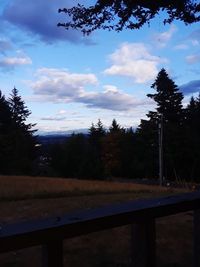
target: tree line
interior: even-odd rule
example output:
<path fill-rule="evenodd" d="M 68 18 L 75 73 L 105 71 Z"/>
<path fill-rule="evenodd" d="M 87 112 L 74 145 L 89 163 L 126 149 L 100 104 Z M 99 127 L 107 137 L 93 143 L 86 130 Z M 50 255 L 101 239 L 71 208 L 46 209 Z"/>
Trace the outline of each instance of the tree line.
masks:
<path fill-rule="evenodd" d="M 55 175 L 65 177 L 69 177 L 97 179 L 104 179 L 112 177 L 119 177 L 157 179 L 159 172 L 159 140 L 158 135 L 159 125 L 162 124 L 163 134 L 163 174 L 166 180 L 176 180 L 183 179 L 187 181 L 200 181 L 200 96 L 191 98 L 187 106 L 183 107 L 183 95 L 174 81 L 170 78 L 165 69 L 161 69 L 151 87 L 155 93 L 146 95 L 156 103 L 156 108 L 148 112 L 146 119 L 142 119 L 139 126 L 135 129 L 131 128 L 127 129 L 120 126 L 115 118 L 107 130 L 99 118 L 96 124 L 92 124 L 88 131 L 88 134 L 73 134 L 63 142 L 50 145 L 44 145 L 38 149 L 36 145 L 38 141 L 33 128 L 34 125 L 26 122 L 30 112 L 19 95 L 18 91 L 15 87 L 7 100 L 0 91 L 0 173 L 4 174 L 26 174 Z"/>
<path fill-rule="evenodd" d="M 199 139 L 200 133 L 200 94 L 197 98 L 192 97 L 188 105 L 183 108 L 183 95 L 174 81 L 170 78 L 165 69 L 161 69 L 152 85 L 155 92 L 154 94 L 148 94 L 147 96 L 155 101 L 156 105 L 156 109 L 147 113 L 147 120 L 143 119 L 137 129 L 126 129 L 120 126 L 114 118 L 110 127 L 107 131 L 100 120 L 95 124 L 91 125 L 88 135 L 80 134 L 74 134 L 63 144 L 53 146 L 50 157 L 51 159 L 51 167 L 60 175 L 66 177 L 101 178 L 116 177 L 141 178 L 153 179 L 158 178 L 159 162 L 159 156 L 158 129 L 162 119 L 163 137 L 163 174 L 166 180 L 176 180 L 183 179 L 189 181 L 200 181 L 200 143 Z"/>

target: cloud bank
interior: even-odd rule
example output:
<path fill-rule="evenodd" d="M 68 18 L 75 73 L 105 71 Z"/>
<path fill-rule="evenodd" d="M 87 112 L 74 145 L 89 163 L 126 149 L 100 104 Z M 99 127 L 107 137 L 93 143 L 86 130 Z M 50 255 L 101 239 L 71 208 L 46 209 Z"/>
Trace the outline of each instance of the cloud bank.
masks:
<path fill-rule="evenodd" d="M 200 80 L 193 80 L 189 82 L 180 86 L 180 90 L 186 95 L 188 94 L 200 92 Z"/>
<path fill-rule="evenodd" d="M 6 21 L 13 25 L 30 34 L 34 36 L 38 36 L 43 41 L 47 43 L 53 43 L 57 41 L 68 41 L 72 42 L 77 43 L 81 42 L 90 43 L 89 38 L 83 38 L 81 33 L 77 31 L 71 30 L 66 31 L 64 28 L 57 27 L 57 23 L 62 20 L 66 21 L 67 17 L 66 16 L 62 17 L 61 14 L 58 14 L 58 9 L 62 7 L 69 7 L 72 5 L 72 1 L 63 0 L 51 1 L 46 1 L 36 0 L 32 1 L 22 0 L 14 0 L 8 2 L 4 9 L 1 17 L 2 21 Z M 73 1 L 73 5 L 77 3 L 77 1 Z"/>
<path fill-rule="evenodd" d="M 94 74 L 85 74 L 71 73 L 66 70 L 52 69 L 44 68 L 38 70 L 36 74 L 36 80 L 30 83 L 30 85 L 38 99 L 42 99 L 42 101 L 47 101 L 55 103 L 72 103 L 72 102 L 84 104 L 87 108 L 98 108 L 110 110 L 116 110 L 120 111 L 124 110 L 128 110 L 137 106 L 146 103 L 137 101 L 134 97 L 121 91 L 116 87 L 112 85 L 107 85 L 103 86 L 103 90 L 101 92 L 97 92 L 94 90 L 87 91 L 85 87 L 92 86 L 96 88 L 98 84 L 98 80 Z"/>

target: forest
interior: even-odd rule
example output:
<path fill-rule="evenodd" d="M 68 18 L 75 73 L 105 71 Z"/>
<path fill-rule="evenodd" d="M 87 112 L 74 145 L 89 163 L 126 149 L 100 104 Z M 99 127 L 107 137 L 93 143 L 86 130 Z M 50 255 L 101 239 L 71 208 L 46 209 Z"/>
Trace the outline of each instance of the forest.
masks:
<path fill-rule="evenodd" d="M 146 119 L 142 119 L 140 123 L 136 129 L 130 128 L 123 128 L 117 121 L 115 117 L 107 130 L 100 119 L 88 129 L 88 134 L 73 134 L 62 142 L 55 143 L 50 145 L 39 145 L 38 140 L 37 131 L 33 129 L 36 125 L 25 122 L 31 113 L 20 96 L 18 91 L 15 87 L 7 100 L 1 91 L 0 94 L 0 174 L 37 175 L 58 176 L 62 177 L 94 179 L 109 179 L 114 177 L 136 179 L 159 179 L 159 128 L 162 124 L 163 137 L 162 142 L 163 152 L 162 156 L 163 166 L 163 176 L 166 181 L 177 181 L 200 182 L 200 176 L 200 95 L 191 98 L 187 106 L 183 106 L 183 95 L 176 84 L 169 76 L 165 69 L 161 69 L 151 87 L 154 91 L 154 94 L 147 94 L 149 98 L 153 99 L 156 105 L 154 111 L 148 111 Z"/>

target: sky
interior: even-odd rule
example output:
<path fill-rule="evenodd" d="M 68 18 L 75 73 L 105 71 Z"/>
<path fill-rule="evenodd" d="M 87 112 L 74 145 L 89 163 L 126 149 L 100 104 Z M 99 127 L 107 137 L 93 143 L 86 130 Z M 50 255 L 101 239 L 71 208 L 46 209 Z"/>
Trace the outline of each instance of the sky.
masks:
<path fill-rule="evenodd" d="M 119 33 L 100 30 L 96 31 L 89 36 L 85 36 L 77 30 L 67 30 L 57 27 L 57 23 L 67 21 L 66 15 L 57 13 L 59 8 L 75 6 L 79 1 L 59 0 L 36 0 L 32 1 L 22 0 L 1 0 L 0 13 L 0 89 L 5 96 L 9 97 L 12 90 L 15 86 L 27 106 L 32 113 L 29 117 L 28 122 L 35 123 L 39 133 L 61 132 L 88 128 L 100 118 L 105 127 L 109 127 L 114 117 L 122 127 L 136 127 L 149 111 L 155 109 L 155 103 L 145 95 L 153 92 L 151 86 L 161 68 L 165 68 L 170 76 L 184 94 L 184 106 L 192 96 L 197 96 L 200 91 L 200 23 L 187 26 L 180 22 L 176 21 L 171 24 L 163 25 L 162 20 L 163 14 L 158 15 L 150 24 L 143 27 L 139 30 L 124 30 Z"/>

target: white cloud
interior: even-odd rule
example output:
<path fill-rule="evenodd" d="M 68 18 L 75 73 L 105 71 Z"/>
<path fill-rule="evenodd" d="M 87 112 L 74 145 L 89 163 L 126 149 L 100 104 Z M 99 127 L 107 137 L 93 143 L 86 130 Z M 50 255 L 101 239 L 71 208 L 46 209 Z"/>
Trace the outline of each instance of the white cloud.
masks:
<path fill-rule="evenodd" d="M 32 64 L 32 60 L 28 57 L 6 57 L 0 60 L 0 65 L 3 66 L 16 66 L 23 65 Z"/>
<path fill-rule="evenodd" d="M 35 94 L 48 96 L 54 100 L 64 102 L 71 101 L 75 97 L 84 93 L 84 86 L 89 85 L 98 85 L 98 80 L 94 74 L 84 74 L 70 73 L 69 71 L 56 69 L 42 68 L 37 71 L 36 76 L 36 81 L 31 84 Z"/>
<path fill-rule="evenodd" d="M 51 69 L 44 68 L 38 70 L 36 74 L 36 80 L 29 83 L 33 90 L 37 100 L 46 101 L 56 103 L 56 102 L 69 103 L 79 103 L 83 104 L 87 107 L 92 108 L 97 108 L 109 110 L 128 110 L 145 103 L 137 100 L 133 96 L 123 92 L 116 87 L 112 85 L 107 85 L 103 86 L 102 92 L 98 92 L 93 89 L 89 91 L 87 87 L 92 85 L 96 87 L 98 84 L 98 80 L 94 74 L 85 74 L 71 73 L 67 70 Z M 65 111 L 60 111 L 59 115 L 65 114 Z"/>
<path fill-rule="evenodd" d="M 58 113 L 58 115 L 62 115 L 67 113 L 67 111 L 65 110 L 59 110 Z"/>
<path fill-rule="evenodd" d="M 120 111 L 125 110 L 129 110 L 136 107 L 137 106 L 143 104 L 132 96 L 123 92 L 116 87 L 117 86 L 109 85 L 107 85 L 103 86 L 103 91 L 99 93 L 93 92 L 88 92 L 78 100 L 83 103 L 88 107 L 93 108 L 101 108 L 109 110 L 116 110 Z"/>
<path fill-rule="evenodd" d="M 104 71 L 105 74 L 110 75 L 120 75 L 129 77 L 133 79 L 137 83 L 144 83 L 149 81 L 155 78 L 158 72 L 157 65 L 162 61 L 159 57 L 151 55 L 146 46 L 142 43 L 123 43 L 120 48 L 115 51 L 114 53 L 109 56 L 110 60 L 111 60 L 112 66 Z"/>
<path fill-rule="evenodd" d="M 199 46 L 200 42 L 197 40 L 193 40 L 191 41 L 193 46 Z"/>
<path fill-rule="evenodd" d="M 193 54 L 195 55 L 190 55 L 186 57 L 186 59 L 187 63 L 192 64 L 194 64 L 200 62 L 200 54 Z"/>
<path fill-rule="evenodd" d="M 18 66 L 28 65 L 32 64 L 32 62 L 31 58 L 24 54 L 23 51 L 16 51 L 17 56 L 4 56 L 0 58 L 0 68 L 4 69 L 5 70 L 9 70 L 14 68 Z"/>
<path fill-rule="evenodd" d="M 174 48 L 174 49 L 179 50 L 186 50 L 190 47 L 188 45 L 184 44 L 178 44 L 180 45 L 176 45 Z"/>
<path fill-rule="evenodd" d="M 49 121 L 63 121 L 67 118 L 66 117 L 52 116 L 48 116 L 40 118 L 40 120 Z"/>
<path fill-rule="evenodd" d="M 198 28 L 198 29 L 192 32 L 188 37 L 188 38 L 191 42 L 192 46 L 194 46 L 195 47 L 200 45 L 200 28 Z"/>
<path fill-rule="evenodd" d="M 175 25 L 171 25 L 168 31 L 162 32 L 163 33 L 158 33 L 154 35 L 154 40 L 156 41 L 157 45 L 157 46 L 162 48 L 166 46 L 169 41 L 170 41 L 173 36 L 173 34 L 177 31 L 177 27 Z"/>

